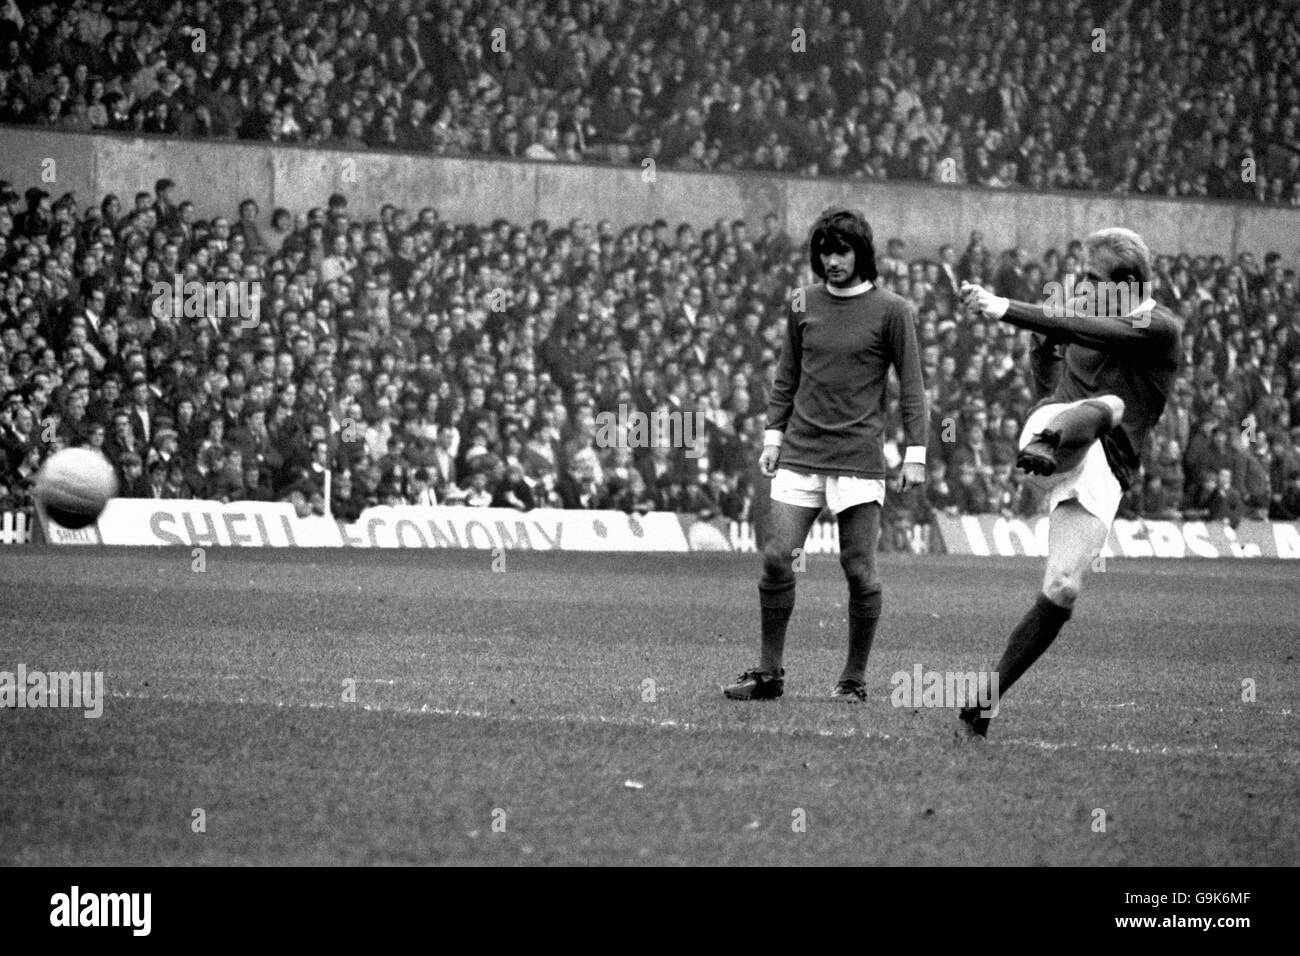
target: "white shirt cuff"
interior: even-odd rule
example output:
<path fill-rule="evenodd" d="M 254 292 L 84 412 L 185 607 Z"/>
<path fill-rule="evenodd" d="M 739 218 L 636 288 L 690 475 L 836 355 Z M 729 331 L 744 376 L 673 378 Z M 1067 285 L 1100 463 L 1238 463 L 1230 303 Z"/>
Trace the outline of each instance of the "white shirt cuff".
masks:
<path fill-rule="evenodd" d="M 926 446 L 907 446 L 904 457 L 904 464 L 914 463 L 924 465 L 926 464 Z"/>
<path fill-rule="evenodd" d="M 774 429 L 767 429 L 764 433 L 763 442 L 764 446 L 775 446 L 779 447 L 783 445 L 784 434 L 782 431 Z"/>
<path fill-rule="evenodd" d="M 992 297 L 990 301 L 989 305 L 985 311 L 988 316 L 994 319 L 1000 319 L 1007 313 L 1009 306 L 1009 299 L 1005 297 Z"/>

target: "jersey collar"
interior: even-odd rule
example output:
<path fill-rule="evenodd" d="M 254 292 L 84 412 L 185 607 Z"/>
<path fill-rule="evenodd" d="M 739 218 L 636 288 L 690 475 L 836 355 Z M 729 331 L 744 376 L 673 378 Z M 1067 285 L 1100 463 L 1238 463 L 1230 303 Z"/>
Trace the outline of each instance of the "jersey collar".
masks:
<path fill-rule="evenodd" d="M 869 280 L 865 280 L 856 286 L 845 288 L 837 288 L 827 283 L 825 287 L 828 293 L 833 296 L 846 298 L 850 297 L 854 297 L 865 293 L 873 288 L 873 283 Z"/>

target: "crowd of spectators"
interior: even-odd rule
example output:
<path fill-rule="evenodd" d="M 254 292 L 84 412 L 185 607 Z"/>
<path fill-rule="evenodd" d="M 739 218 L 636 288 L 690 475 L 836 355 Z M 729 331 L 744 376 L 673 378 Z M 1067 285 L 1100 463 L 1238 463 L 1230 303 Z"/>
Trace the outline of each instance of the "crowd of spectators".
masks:
<path fill-rule="evenodd" d="M 703 230 L 659 221 L 618 230 L 608 222 L 449 224 L 433 209 L 383 208 L 376 219 L 354 219 L 342 194 L 303 214 L 241 202 L 236 216 L 200 220 L 169 179 L 153 191 L 87 204 L 0 182 L 0 511 L 26 506 L 32 478 L 46 454 L 66 445 L 98 447 L 115 464 L 125 496 L 290 501 L 301 511 L 352 519 L 369 505 L 410 503 L 680 511 L 745 521 L 765 498 L 756 469 L 765 403 L 791 292 L 811 280 L 803 241 L 789 238 L 773 214 L 757 225 L 723 221 Z M 1237 521 L 1244 517 L 1300 518 L 1300 298 L 1295 270 L 1271 252 L 1261 260 L 1247 253 L 1230 262 L 1219 256 L 1158 256 L 1155 294 L 1184 318 L 1184 369 L 1145 455 L 1145 481 L 1126 498 L 1125 514 Z M 1017 248 L 995 255 L 976 232 L 961 250 L 948 244 L 928 255 L 891 238 L 879 252 L 880 281 L 915 305 L 931 408 L 930 479 L 924 489 L 889 496 L 887 547 L 911 548 L 933 512 L 1030 515 L 1038 502 L 1012 465 L 1018 428 L 1033 400 L 1026 332 L 954 311 L 961 280 L 991 284 L 999 294 L 1034 299 L 1047 282 L 1079 275 L 1080 242 L 1031 257 Z M 698 413 L 703 426 L 694 447 L 626 447 L 601 427 L 622 408 L 664 417 Z M 218 283 L 232 299 L 224 314 L 174 315 L 172 281 Z M 239 282 L 261 295 L 250 322 L 234 307 Z M 890 433 L 885 452 L 892 469 L 902 460 L 902 433 Z"/>
<path fill-rule="evenodd" d="M 1226 0 L 822 0 L 691 0 L 246 0 L 75 0 L 57 3 L 4 0 L 0 12 L 0 122 L 197 137 L 225 137 L 341 148 L 410 150 L 446 156 L 489 155 L 540 161 L 594 161 L 693 170 L 766 170 L 786 173 L 1236 199 L 1300 206 L 1300 0 L 1247 4 Z"/>

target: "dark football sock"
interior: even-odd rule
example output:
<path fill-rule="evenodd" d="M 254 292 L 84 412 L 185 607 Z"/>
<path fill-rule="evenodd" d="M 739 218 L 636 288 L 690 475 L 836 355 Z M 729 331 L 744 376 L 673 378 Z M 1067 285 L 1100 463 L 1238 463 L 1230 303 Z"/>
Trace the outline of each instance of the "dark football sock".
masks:
<path fill-rule="evenodd" d="M 1111 409 L 1100 402 L 1085 401 L 1064 410 L 1054 417 L 1047 429 L 1058 432 L 1060 436 L 1058 448 L 1065 450 L 1073 449 L 1088 445 L 1111 428 Z"/>
<path fill-rule="evenodd" d="M 875 584 L 860 588 L 850 587 L 848 618 L 849 628 L 849 643 L 847 657 L 840 679 L 864 682 L 867 662 L 881 613 L 882 600 L 881 585 Z"/>
<path fill-rule="evenodd" d="M 1072 614 L 1072 610 L 1056 604 L 1040 593 L 1035 603 L 1012 633 L 1007 646 L 997 667 L 999 677 L 998 694 L 1002 697 L 1052 643 Z"/>
<path fill-rule="evenodd" d="M 779 674 L 782 666 L 783 652 L 788 623 L 791 617 L 795 601 L 795 583 L 792 577 L 788 582 L 760 582 L 761 646 L 760 669 L 774 675 Z"/>

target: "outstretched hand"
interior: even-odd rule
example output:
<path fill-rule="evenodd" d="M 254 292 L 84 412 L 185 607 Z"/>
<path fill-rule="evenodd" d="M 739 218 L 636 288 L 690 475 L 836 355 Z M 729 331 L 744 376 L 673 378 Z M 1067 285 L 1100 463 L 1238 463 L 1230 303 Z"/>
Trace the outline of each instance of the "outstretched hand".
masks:
<path fill-rule="evenodd" d="M 963 282 L 960 289 L 960 301 L 964 312 L 971 316 L 981 314 L 988 310 L 994 298 L 993 293 L 981 286 L 967 282 Z"/>

